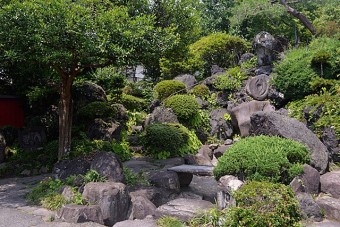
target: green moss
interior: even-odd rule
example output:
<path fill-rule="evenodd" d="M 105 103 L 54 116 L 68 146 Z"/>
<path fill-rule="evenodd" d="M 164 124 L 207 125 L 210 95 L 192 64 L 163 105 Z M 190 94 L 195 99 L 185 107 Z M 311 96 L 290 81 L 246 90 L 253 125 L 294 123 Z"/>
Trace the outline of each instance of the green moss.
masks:
<path fill-rule="evenodd" d="M 297 174 L 302 172 L 302 164 L 309 162 L 308 150 L 305 146 L 293 140 L 276 137 L 262 136 L 244 138 L 233 145 L 222 157 L 218 159 L 218 163 L 214 170 L 214 174 L 217 179 L 225 175 L 233 175 L 238 177 L 243 180 L 265 180 L 273 182 L 279 182 L 289 184 L 290 182 Z"/>
<path fill-rule="evenodd" d="M 186 88 L 185 84 L 179 81 L 173 80 L 163 80 L 155 85 L 154 89 L 156 98 L 162 101 L 172 95 L 177 94 L 182 94 L 186 93 Z"/>
<path fill-rule="evenodd" d="M 192 94 L 196 96 L 198 96 L 204 99 L 205 99 L 210 96 L 210 92 L 209 88 L 205 85 L 201 84 L 199 84 L 195 86 L 190 90 L 190 94 Z"/>
<path fill-rule="evenodd" d="M 199 106 L 194 96 L 188 95 L 174 95 L 169 98 L 164 102 L 164 106 L 171 108 L 174 112 L 180 121 L 185 122 L 193 118 L 197 113 L 199 109 Z"/>

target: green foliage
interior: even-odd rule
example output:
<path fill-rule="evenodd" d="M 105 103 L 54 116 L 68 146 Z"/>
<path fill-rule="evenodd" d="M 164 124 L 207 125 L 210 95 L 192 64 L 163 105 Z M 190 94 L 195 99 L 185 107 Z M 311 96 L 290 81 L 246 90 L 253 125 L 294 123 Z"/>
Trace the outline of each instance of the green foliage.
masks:
<path fill-rule="evenodd" d="M 175 95 L 170 97 L 164 101 L 164 106 L 172 109 L 178 118 L 181 122 L 185 122 L 193 118 L 197 113 L 199 109 L 199 106 L 194 96 L 188 95 Z"/>
<path fill-rule="evenodd" d="M 275 184 L 267 182 L 261 182 L 253 181 L 245 184 L 240 190 L 236 191 L 233 195 L 236 201 L 236 207 L 228 209 L 225 219 L 224 226 L 237 227 L 253 227 L 276 226 L 278 227 L 283 226 L 299 226 L 299 222 L 301 219 L 299 212 L 299 205 L 297 201 L 294 197 L 294 193 L 290 187 L 280 184 Z"/>
<path fill-rule="evenodd" d="M 243 139 L 236 143 L 218 160 L 218 164 L 214 169 L 214 176 L 218 179 L 225 175 L 233 175 L 238 177 L 243 180 L 265 180 L 273 182 L 279 182 L 287 184 L 296 176 L 291 174 L 297 174 L 296 171 L 300 165 L 310 162 L 307 148 L 303 145 L 293 140 L 276 137 L 262 136 L 257 136 L 255 137 L 250 137 Z"/>
<path fill-rule="evenodd" d="M 149 186 L 150 184 L 145 177 L 143 173 L 144 172 L 135 173 L 130 169 L 127 167 L 123 167 L 123 171 L 125 178 L 125 183 L 129 186 Z"/>
<path fill-rule="evenodd" d="M 155 96 L 157 100 L 158 98 L 161 102 L 162 101 L 172 95 L 177 94 L 181 94 L 186 93 L 186 88 L 185 84 L 179 81 L 173 80 L 164 80 L 156 84 L 155 88 L 154 86 Z"/>
<path fill-rule="evenodd" d="M 319 13 L 318 18 L 317 16 L 313 22 L 315 26 L 318 33 L 319 34 L 323 35 L 327 35 L 329 37 L 335 37 L 340 34 L 340 10 L 338 6 L 338 1 L 334 0 L 329 0 L 325 3 L 324 1 L 322 7 L 318 8 Z"/>
<path fill-rule="evenodd" d="M 278 74 L 274 79 L 273 82 L 277 89 L 284 94 L 288 100 L 300 99 L 307 95 L 311 94 L 312 90 L 310 83 L 317 78 L 321 76 L 320 61 L 324 61 L 325 57 L 323 53 L 327 53 L 327 63 L 323 65 L 322 77 L 329 79 L 335 79 L 339 73 L 339 68 L 340 50 L 339 52 L 340 41 L 335 39 L 321 37 L 315 40 L 310 44 L 308 49 L 302 48 L 295 49 L 287 52 L 285 57 L 282 61 L 275 65 L 274 71 Z M 317 61 L 319 63 L 317 68 L 313 67 Z M 312 62 L 314 57 L 314 65 Z"/>
<path fill-rule="evenodd" d="M 249 44 L 244 40 L 238 37 L 229 35 L 225 33 L 218 32 L 207 36 L 203 37 L 199 40 L 190 46 L 190 51 L 196 59 L 202 62 L 202 66 L 204 67 L 204 71 L 206 75 L 210 76 L 210 72 L 211 66 L 215 64 L 221 67 L 232 67 L 237 65 L 239 57 L 248 49 Z"/>
<path fill-rule="evenodd" d="M 241 69 L 251 69 L 255 68 L 258 64 L 258 60 L 256 56 L 255 56 L 250 59 L 244 62 L 240 65 Z"/>
<path fill-rule="evenodd" d="M 232 92 L 238 90 L 241 86 L 242 85 L 242 81 L 246 79 L 247 78 L 244 73 L 244 72 L 241 71 L 240 67 L 235 67 L 227 70 L 226 74 L 222 75 L 219 75 L 214 83 L 214 87 L 217 89 L 222 90 L 224 90 L 228 92 Z"/>
<path fill-rule="evenodd" d="M 111 151 L 112 150 L 110 142 L 106 141 L 98 140 L 92 140 L 88 139 L 86 135 L 82 133 L 80 134 L 81 138 L 72 140 L 71 148 L 71 152 L 70 156 L 72 157 L 76 157 L 85 154 L 87 154 L 95 150 Z"/>
<path fill-rule="evenodd" d="M 157 225 L 161 227 L 185 227 L 185 224 L 181 221 L 178 219 L 174 217 L 168 216 L 164 216 L 166 217 L 161 217 L 161 218 L 157 220 Z"/>
<path fill-rule="evenodd" d="M 110 105 L 110 104 L 106 102 L 96 101 L 94 102 L 92 102 L 79 109 L 77 112 L 78 117 L 80 118 L 82 122 L 91 122 L 96 118 L 108 118 L 114 116 L 114 110 Z"/>
<path fill-rule="evenodd" d="M 149 154 L 156 158 L 160 159 L 172 157 L 183 156 L 187 154 L 193 153 L 197 151 L 200 147 L 201 143 L 198 139 L 195 133 L 190 131 L 185 127 L 179 124 L 152 124 L 146 127 L 144 138 L 144 145 L 146 149 L 147 154 Z"/>
<path fill-rule="evenodd" d="M 132 156 L 132 155 L 130 151 L 129 143 L 125 141 L 123 141 L 119 143 L 115 142 L 112 142 L 112 151 L 118 156 L 121 161 L 125 161 L 129 160 Z"/>
<path fill-rule="evenodd" d="M 106 177 L 100 175 L 97 171 L 93 170 L 89 170 L 86 174 L 82 176 L 83 180 L 84 180 L 84 184 L 86 184 L 90 182 L 103 182 L 107 181 Z"/>
<path fill-rule="evenodd" d="M 210 91 L 208 87 L 206 85 L 202 84 L 199 84 L 195 86 L 190 90 L 190 94 L 194 94 L 193 95 L 201 97 L 203 99 L 208 99 L 206 98 L 210 96 Z"/>
<path fill-rule="evenodd" d="M 31 192 L 27 194 L 26 199 L 31 203 L 34 205 L 41 205 L 43 200 L 48 197 L 56 194 L 57 191 L 64 185 L 63 182 L 57 179 L 58 180 L 53 180 L 50 178 L 47 179 L 39 183 L 39 185 L 34 188 L 33 189 Z"/>
<path fill-rule="evenodd" d="M 319 119 L 315 119 L 317 120 L 312 125 L 315 132 L 319 135 L 321 135 L 324 127 L 334 127 L 336 133 L 340 138 L 340 95 L 335 91 L 331 92 L 325 90 L 319 94 L 310 95 L 301 100 L 299 100 L 289 103 L 288 107 L 290 116 L 296 118 L 301 121 L 305 121 L 303 111 L 304 108 L 310 108 L 310 113 L 312 113 L 321 107 L 322 111 Z M 310 115 L 313 117 L 313 114 Z"/>
<path fill-rule="evenodd" d="M 126 108 L 129 110 L 134 111 L 141 111 L 146 109 L 147 108 L 147 104 L 146 100 L 131 95 L 125 94 L 123 94 L 122 97 L 121 102 L 124 106 Z"/>
<path fill-rule="evenodd" d="M 203 227 L 214 226 L 224 226 L 222 225 L 225 221 L 225 217 L 227 212 L 226 208 L 225 210 L 221 210 L 217 208 L 213 208 L 205 212 L 204 212 L 200 215 L 196 217 L 195 217 L 189 221 L 189 226 L 192 227 L 198 227 L 205 226 Z"/>
<path fill-rule="evenodd" d="M 49 194 L 41 200 L 41 205 L 45 208 L 51 210 L 57 210 L 61 208 L 65 203 L 66 205 L 66 199 L 60 194 L 56 193 L 52 193 L 50 194 Z"/>

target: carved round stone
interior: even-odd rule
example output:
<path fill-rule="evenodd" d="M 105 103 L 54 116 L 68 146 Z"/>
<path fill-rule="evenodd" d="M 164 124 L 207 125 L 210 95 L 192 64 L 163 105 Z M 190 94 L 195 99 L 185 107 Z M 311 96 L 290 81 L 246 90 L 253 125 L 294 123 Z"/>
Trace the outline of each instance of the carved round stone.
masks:
<path fill-rule="evenodd" d="M 255 77 L 249 80 L 246 86 L 246 90 L 248 94 L 249 95 L 256 100 L 261 101 L 265 100 L 267 98 L 269 87 L 269 83 L 268 85 L 269 78 L 267 75 L 263 74 L 260 75 Z"/>

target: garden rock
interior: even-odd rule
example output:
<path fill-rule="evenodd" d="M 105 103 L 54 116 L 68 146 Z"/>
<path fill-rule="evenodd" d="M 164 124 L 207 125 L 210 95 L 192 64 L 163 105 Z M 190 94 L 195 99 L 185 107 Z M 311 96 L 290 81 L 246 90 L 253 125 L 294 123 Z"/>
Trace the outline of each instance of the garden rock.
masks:
<path fill-rule="evenodd" d="M 142 186 L 144 187 L 139 187 L 135 189 L 130 189 L 130 195 L 136 197 L 141 196 L 146 198 L 152 202 L 156 207 L 158 207 L 168 202 L 169 201 L 174 199 L 177 195 L 173 190 L 169 190 L 164 188 L 160 188 L 153 186 Z"/>
<path fill-rule="evenodd" d="M 102 140 L 111 142 L 113 140 L 119 141 L 121 140 L 121 136 L 122 126 L 117 122 L 109 121 L 105 121 L 101 119 L 98 118 L 94 120 L 94 122 L 89 127 L 87 132 L 87 136 L 92 140 Z"/>
<path fill-rule="evenodd" d="M 158 165 L 156 165 L 150 162 L 143 160 L 135 160 L 131 159 L 131 160 L 124 162 L 123 165 L 124 166 L 130 169 L 135 173 L 146 172 L 151 172 L 149 171 L 157 169 L 159 168 Z"/>
<path fill-rule="evenodd" d="M 196 165 L 203 165 L 212 166 L 212 165 L 211 161 L 213 157 L 213 153 L 211 149 L 210 150 L 209 145 L 203 145 L 198 151 L 196 155 L 191 155 L 191 154 L 186 157 L 186 162 L 187 164 Z"/>
<path fill-rule="evenodd" d="M 274 103 L 275 107 L 280 108 L 281 108 L 285 105 L 286 101 L 284 94 L 283 94 L 276 89 L 275 87 L 271 86 L 269 88 L 268 95 L 267 97 Z"/>
<path fill-rule="evenodd" d="M 332 171 L 334 172 L 329 172 L 321 176 L 320 180 L 321 184 L 321 191 L 328 194 L 332 195 L 332 197 L 339 198 L 340 198 L 340 171 Z"/>
<path fill-rule="evenodd" d="M 204 80 L 202 83 L 204 85 L 208 86 L 209 90 L 212 91 L 214 90 L 214 84 L 219 75 L 223 74 L 224 73 L 226 72 L 224 71 L 225 72 L 220 72 L 213 74 L 211 75 L 213 76 L 208 77 L 205 79 Z"/>
<path fill-rule="evenodd" d="M 165 170 L 158 170 L 160 171 L 155 171 L 151 173 L 150 174 L 149 179 L 148 179 L 150 183 L 158 187 L 169 189 L 177 191 L 181 190 L 180 189 L 180 182 L 178 176 L 175 172 L 173 172 Z"/>
<path fill-rule="evenodd" d="M 96 101 L 100 101 L 104 102 L 107 101 L 106 93 L 105 92 L 103 88 L 96 84 L 89 82 L 84 82 L 84 84 L 74 89 L 74 95 L 73 95 L 75 102 L 76 109 L 78 109 L 92 102 Z"/>
<path fill-rule="evenodd" d="M 246 88 L 247 94 L 256 100 L 261 101 L 265 100 L 267 98 L 269 86 L 269 76 L 265 75 L 266 74 L 262 74 L 257 76 L 256 76 L 247 81 Z"/>
<path fill-rule="evenodd" d="M 133 220 L 128 220 L 116 223 L 113 227 L 146 227 L 158 227 L 155 220 L 151 218 L 146 218 L 148 219 L 138 220 L 139 219 Z"/>
<path fill-rule="evenodd" d="M 220 188 L 220 189 L 230 194 L 230 195 L 235 191 L 239 189 L 245 183 L 241 181 L 236 177 L 231 175 L 225 175 L 219 179 L 218 184 Z"/>
<path fill-rule="evenodd" d="M 91 163 L 89 159 L 84 156 L 80 156 L 76 158 L 71 160 L 64 160 L 57 162 L 54 166 L 53 171 L 53 175 L 54 173 L 58 179 L 64 180 L 68 177 L 72 175 L 78 175 L 80 174 L 85 175 L 90 169 Z"/>
<path fill-rule="evenodd" d="M 64 186 L 62 190 L 61 196 L 62 195 L 66 201 L 72 201 L 72 198 L 73 200 L 75 194 L 74 191 L 73 191 L 71 186 Z"/>
<path fill-rule="evenodd" d="M 327 127 L 323 130 L 322 139 L 322 141 L 327 148 L 328 150 L 330 160 L 334 162 L 340 162 L 340 155 L 339 140 L 334 129 L 335 128 Z"/>
<path fill-rule="evenodd" d="M 315 201 L 324 212 L 326 217 L 329 219 L 331 219 L 340 220 L 340 199 L 336 199 L 328 196 L 322 196 Z"/>
<path fill-rule="evenodd" d="M 217 65 L 212 65 L 211 70 L 211 75 L 217 75 L 224 74 L 226 72 L 224 68 L 222 68 Z"/>
<path fill-rule="evenodd" d="M 162 160 L 155 160 L 154 163 L 163 167 L 164 169 L 169 168 L 174 166 L 183 165 L 185 161 L 184 162 L 184 158 L 180 157 L 176 157 L 174 158 L 170 158 Z"/>
<path fill-rule="evenodd" d="M 231 116 L 232 122 L 235 127 L 238 128 L 242 137 L 245 137 L 249 135 L 249 130 L 251 125 L 250 122 L 250 118 L 252 114 L 259 111 L 270 112 L 274 111 L 274 107 L 271 105 L 269 101 L 258 101 L 254 100 L 249 102 L 243 103 L 232 109 L 230 114 Z"/>
<path fill-rule="evenodd" d="M 122 104 L 114 103 L 116 104 L 112 104 L 111 106 L 114 110 L 114 116 L 112 116 L 113 119 L 120 122 L 124 122 L 128 120 L 129 119 L 127 110 L 126 109 Z"/>
<path fill-rule="evenodd" d="M 285 138 L 291 139 L 306 145 L 309 149 L 311 160 L 311 166 L 318 170 L 321 174 L 325 172 L 327 168 L 328 164 L 328 160 L 327 149 L 313 132 L 307 128 L 304 124 L 295 119 L 284 116 L 275 112 L 256 112 L 251 117 L 251 123 L 250 134 L 254 135 L 258 135 L 279 136 Z"/>
<path fill-rule="evenodd" d="M 245 53 L 243 54 L 242 54 L 238 63 L 240 65 L 245 62 L 249 60 L 255 56 L 254 54 L 250 53 Z"/>
<path fill-rule="evenodd" d="M 219 158 L 232 146 L 230 145 L 219 145 L 213 152 L 214 156 L 218 159 Z"/>
<path fill-rule="evenodd" d="M 321 210 L 319 206 L 313 199 L 311 195 L 307 193 L 300 193 L 296 195 L 296 199 L 298 200 L 299 204 L 299 206 L 302 218 L 319 222 L 322 221 L 323 217 Z"/>
<path fill-rule="evenodd" d="M 99 151 L 98 153 L 97 151 L 92 162 L 91 163 L 91 169 L 97 171 L 101 176 L 105 176 L 106 177 L 108 181 L 119 182 L 124 182 L 123 166 L 122 165 L 121 161 L 117 158 L 115 154 L 111 152 L 107 152 Z"/>
<path fill-rule="evenodd" d="M 180 75 L 174 78 L 174 80 L 180 81 L 181 82 L 185 84 L 186 85 L 186 89 L 189 90 L 194 86 L 195 86 L 197 82 L 196 78 L 192 75 L 188 74 L 182 74 L 184 75 Z"/>
<path fill-rule="evenodd" d="M 219 139 L 221 140 L 225 140 L 232 137 L 233 132 L 233 128 L 231 124 L 225 120 L 224 116 L 227 114 L 229 115 L 229 111 L 227 109 L 223 108 L 219 109 L 216 109 L 210 112 L 209 116 L 210 120 L 210 125 L 211 129 L 210 134 L 211 136 L 215 136 Z"/>
<path fill-rule="evenodd" d="M 3 163 L 5 160 L 6 143 L 5 139 L 2 133 L 0 131 L 0 163 Z"/>
<path fill-rule="evenodd" d="M 209 106 L 209 102 L 205 100 L 204 101 L 201 97 L 197 97 L 195 98 L 198 104 L 200 109 L 207 109 Z"/>
<path fill-rule="evenodd" d="M 161 206 L 156 209 L 156 217 L 159 218 L 165 216 L 172 216 L 177 218 L 183 221 L 187 221 L 203 212 L 208 210 L 212 208 L 213 204 L 207 201 L 202 200 L 190 199 L 179 198 L 168 202 L 168 203 Z"/>
<path fill-rule="evenodd" d="M 91 205 L 87 206 L 81 205 L 68 204 L 63 206 L 62 207 L 58 212 L 56 217 L 62 221 L 70 223 L 76 223 L 93 222 L 98 223 L 104 225 L 102 213 L 100 207 L 96 205 Z"/>
<path fill-rule="evenodd" d="M 121 183 L 109 182 L 91 182 L 86 184 L 84 188 L 83 197 L 88 200 L 90 204 L 94 204 L 99 205 L 103 216 L 104 224 L 111 226 L 117 222 L 127 220 L 129 216 L 129 211 L 131 203 L 131 199 L 129 194 L 125 185 Z"/>
<path fill-rule="evenodd" d="M 150 200 L 143 196 L 134 196 L 133 194 L 129 194 L 131 195 L 132 205 L 132 209 L 131 214 L 129 219 L 143 219 L 149 215 L 154 215 L 155 213 L 156 207 Z"/>
<path fill-rule="evenodd" d="M 177 117 L 171 108 L 167 108 L 163 106 L 159 106 L 161 107 L 156 107 L 150 115 L 146 120 L 145 122 L 145 126 L 155 123 L 179 123 Z"/>
<path fill-rule="evenodd" d="M 267 65 L 271 65 L 272 63 L 276 58 L 276 54 L 277 42 L 273 36 L 267 32 L 262 31 L 254 37 L 253 46 L 258 58 L 258 65 L 261 66 Z"/>
<path fill-rule="evenodd" d="M 319 193 L 320 181 L 320 175 L 318 171 L 309 165 L 305 164 L 304 166 L 303 173 L 300 175 L 294 178 L 292 182 L 290 184 L 291 187 L 295 193 L 304 192 L 312 194 L 317 194 Z"/>
<path fill-rule="evenodd" d="M 273 66 L 271 65 L 267 65 L 265 66 L 261 66 L 255 69 L 255 75 L 259 75 L 263 74 L 269 76 L 272 72 Z"/>

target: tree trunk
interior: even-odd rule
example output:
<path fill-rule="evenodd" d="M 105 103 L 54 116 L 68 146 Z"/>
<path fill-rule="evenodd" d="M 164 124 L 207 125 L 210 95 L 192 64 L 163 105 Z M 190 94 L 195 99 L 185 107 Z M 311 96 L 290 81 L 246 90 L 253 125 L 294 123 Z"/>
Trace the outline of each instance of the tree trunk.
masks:
<path fill-rule="evenodd" d="M 299 20 L 313 35 L 316 35 L 316 30 L 312 23 L 309 21 L 307 17 L 293 8 L 289 6 L 286 0 L 280 0 L 280 3 L 286 8 L 287 12 Z"/>
<path fill-rule="evenodd" d="M 74 77 L 69 75 L 68 75 L 63 74 L 61 80 L 62 81 L 60 94 L 59 113 L 59 143 L 58 156 L 58 160 L 60 160 L 65 157 L 67 157 L 70 152 L 71 146 L 71 139 L 72 117 L 72 103 L 71 90 Z"/>

